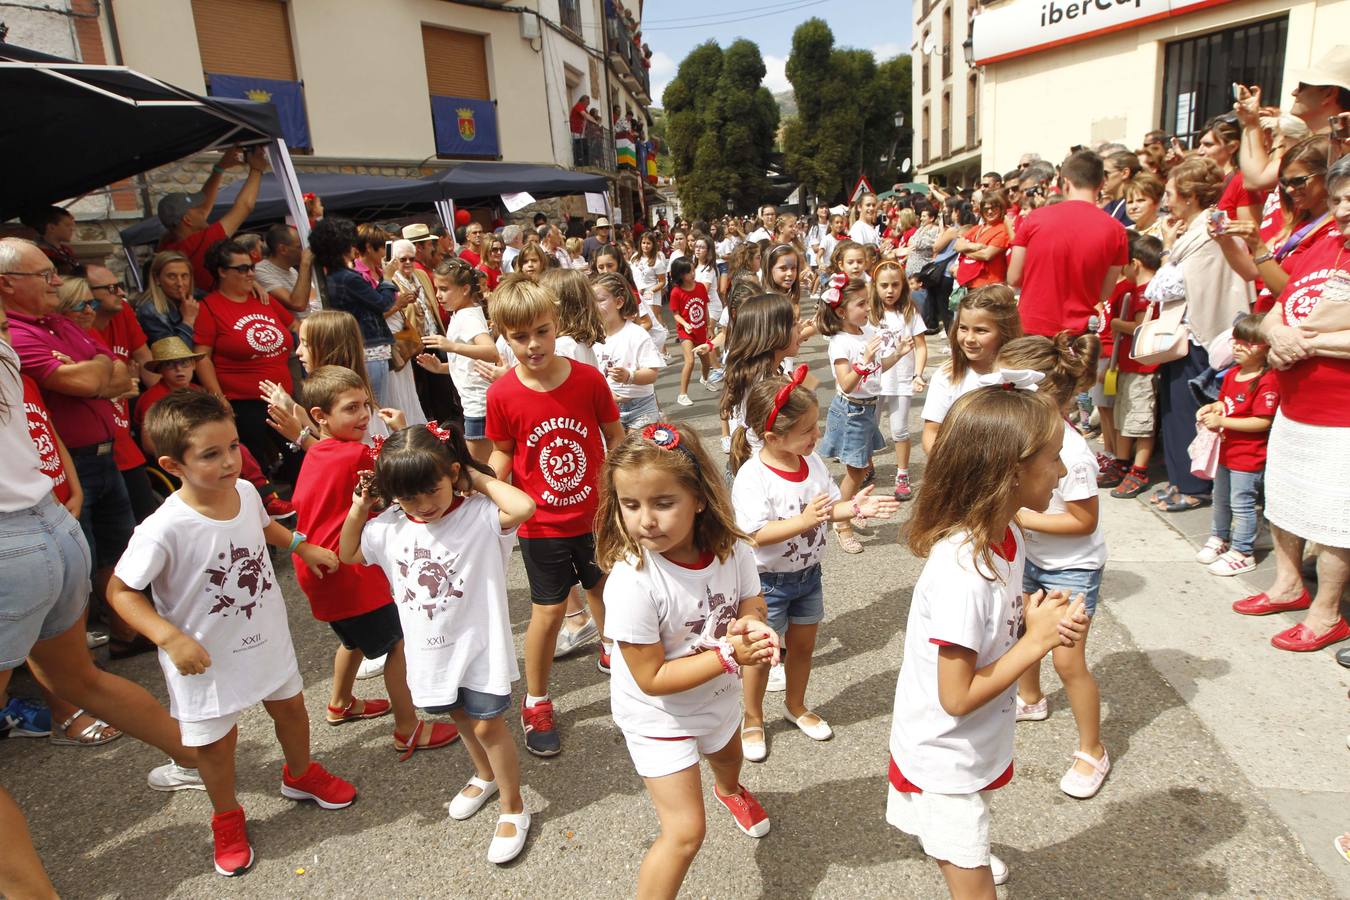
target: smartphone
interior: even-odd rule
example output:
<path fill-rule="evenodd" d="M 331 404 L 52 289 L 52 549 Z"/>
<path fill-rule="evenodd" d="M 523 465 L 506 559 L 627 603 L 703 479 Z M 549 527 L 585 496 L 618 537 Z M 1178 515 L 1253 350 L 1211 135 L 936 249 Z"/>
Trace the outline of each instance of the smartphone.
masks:
<path fill-rule="evenodd" d="M 1222 210 L 1215 209 L 1210 212 L 1210 222 L 1214 234 L 1219 235 L 1224 234 L 1226 230 L 1227 216 Z"/>
<path fill-rule="evenodd" d="M 1233 97 L 1235 101 L 1239 101 L 1243 99 L 1242 96 L 1243 88 L 1241 84 L 1234 82 L 1232 86 Z"/>

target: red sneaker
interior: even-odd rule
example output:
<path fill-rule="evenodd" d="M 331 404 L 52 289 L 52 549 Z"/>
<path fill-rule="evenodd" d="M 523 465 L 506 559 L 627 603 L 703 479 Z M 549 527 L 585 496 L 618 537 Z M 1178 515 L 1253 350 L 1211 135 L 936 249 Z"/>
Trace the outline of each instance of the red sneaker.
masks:
<path fill-rule="evenodd" d="M 752 794 L 742 786 L 738 785 L 738 794 L 729 797 L 721 795 L 714 787 L 714 794 L 718 801 L 730 811 L 739 829 L 750 837 L 760 838 L 770 832 L 770 822 L 766 813 Z"/>
<path fill-rule="evenodd" d="M 296 800 L 312 800 L 322 808 L 331 810 L 345 808 L 353 803 L 357 794 L 356 788 L 348 782 L 329 773 L 317 761 L 312 761 L 308 769 L 298 778 L 292 776 L 287 766 L 283 765 L 283 780 L 281 792 L 284 797 Z"/>
<path fill-rule="evenodd" d="M 254 854 L 248 839 L 244 811 L 240 808 L 227 812 L 213 815 L 211 822 L 214 842 L 214 867 L 218 874 L 227 877 L 233 877 L 245 873 L 254 863 Z"/>
<path fill-rule="evenodd" d="M 597 667 L 600 672 L 608 675 L 611 671 L 611 656 L 612 650 L 605 645 L 603 641 L 600 641 L 599 654 L 597 661 Z"/>
<path fill-rule="evenodd" d="M 557 755 L 560 751 L 560 738 L 555 724 L 553 704 L 549 699 L 528 707 L 522 698 L 521 719 L 527 751 L 537 756 L 547 757 Z"/>
<path fill-rule="evenodd" d="M 292 504 L 273 493 L 264 502 L 265 510 L 272 520 L 284 523 L 288 520 L 293 523 L 297 514 Z"/>
<path fill-rule="evenodd" d="M 1300 596 L 1292 600 L 1284 601 L 1274 601 L 1264 592 L 1249 596 L 1237 601 L 1232 604 L 1233 611 L 1242 615 L 1257 616 L 1262 616 L 1285 611 L 1300 611 L 1308 609 L 1313 600 L 1305 588 Z"/>
<path fill-rule="evenodd" d="M 1342 617 L 1329 630 L 1319 635 L 1301 623 L 1274 636 L 1271 640 L 1272 645 L 1279 649 L 1296 652 L 1309 652 L 1319 650 L 1333 643 L 1350 639 L 1350 624 Z"/>

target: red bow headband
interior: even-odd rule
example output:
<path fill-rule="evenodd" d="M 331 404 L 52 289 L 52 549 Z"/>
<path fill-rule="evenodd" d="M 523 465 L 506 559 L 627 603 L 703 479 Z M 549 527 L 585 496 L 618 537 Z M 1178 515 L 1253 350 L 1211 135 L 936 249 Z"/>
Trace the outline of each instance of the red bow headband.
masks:
<path fill-rule="evenodd" d="M 778 415 L 790 397 L 793 390 L 802 385 L 809 371 L 808 365 L 802 364 L 796 368 L 788 384 L 783 386 L 776 395 L 773 408 L 766 420 L 764 431 L 766 434 L 771 431 Z"/>
<path fill-rule="evenodd" d="M 821 295 L 826 304 L 833 309 L 837 309 L 843 299 L 842 289 L 848 284 L 848 277 L 842 273 L 836 273 L 829 278 L 828 287 Z"/>
<path fill-rule="evenodd" d="M 692 451 L 682 443 L 680 433 L 674 425 L 662 422 L 658 422 L 646 426 L 641 433 L 643 438 L 653 443 L 660 449 L 667 451 L 679 451 L 683 453 L 697 466 L 697 461 Z"/>

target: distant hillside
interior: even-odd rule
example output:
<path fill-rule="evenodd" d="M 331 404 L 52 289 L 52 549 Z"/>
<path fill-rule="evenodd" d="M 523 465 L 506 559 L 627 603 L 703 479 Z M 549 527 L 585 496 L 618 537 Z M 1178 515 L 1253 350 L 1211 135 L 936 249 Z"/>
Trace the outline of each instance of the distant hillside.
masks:
<path fill-rule="evenodd" d="M 798 111 L 793 90 L 788 90 L 773 95 L 779 108 L 781 120 L 796 116 Z"/>

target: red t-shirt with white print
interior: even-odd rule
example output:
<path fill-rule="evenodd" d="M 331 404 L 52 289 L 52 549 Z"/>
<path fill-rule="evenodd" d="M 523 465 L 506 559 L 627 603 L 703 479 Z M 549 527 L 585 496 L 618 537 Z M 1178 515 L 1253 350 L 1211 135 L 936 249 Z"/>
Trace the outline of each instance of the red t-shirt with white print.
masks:
<path fill-rule="evenodd" d="M 690 327 L 677 326 L 677 336 L 680 341 L 691 340 L 696 346 L 707 342 L 708 306 L 709 301 L 706 286 L 696 282 L 695 287 L 689 292 L 678 286 L 673 287 L 671 291 L 671 307 L 672 313 L 682 318 Z"/>
<path fill-rule="evenodd" d="M 52 479 L 53 491 L 58 502 L 65 504 L 71 497 L 71 487 L 68 476 L 60 457 L 56 439 L 56 433 L 49 414 L 43 402 L 40 389 L 34 379 L 22 374 L 24 408 L 30 437 L 39 455 L 41 471 Z"/>
<path fill-rule="evenodd" d="M 268 380 L 281 385 L 290 393 L 292 382 L 288 360 L 294 341 L 289 329 L 293 318 L 286 308 L 273 300 L 266 303 L 251 295 L 244 303 L 236 302 L 217 292 L 206 297 L 195 323 L 194 344 L 211 348 L 211 361 L 223 392 L 229 400 L 258 400 L 260 381 Z"/>
<path fill-rule="evenodd" d="M 1279 405 L 1280 396 L 1277 372 L 1268 371 L 1251 380 L 1238 380 L 1239 369 L 1235 366 L 1225 375 L 1219 398 L 1224 407 L 1223 416 L 1231 418 L 1266 417 L 1273 418 Z M 1230 470 L 1251 473 L 1264 471 L 1269 431 L 1248 432 L 1222 428 L 1219 463 Z"/>
<path fill-rule="evenodd" d="M 514 441 L 511 474 L 514 484 L 536 501 L 535 516 L 520 526 L 519 535 L 526 538 L 570 537 L 591 533 L 598 502 L 599 477 L 606 450 L 600 425 L 619 420 L 619 412 L 605 379 L 594 366 L 568 359 L 571 371 L 560 386 L 548 392 L 535 391 L 522 384 L 514 368 L 487 389 L 486 436 L 493 441 Z"/>

